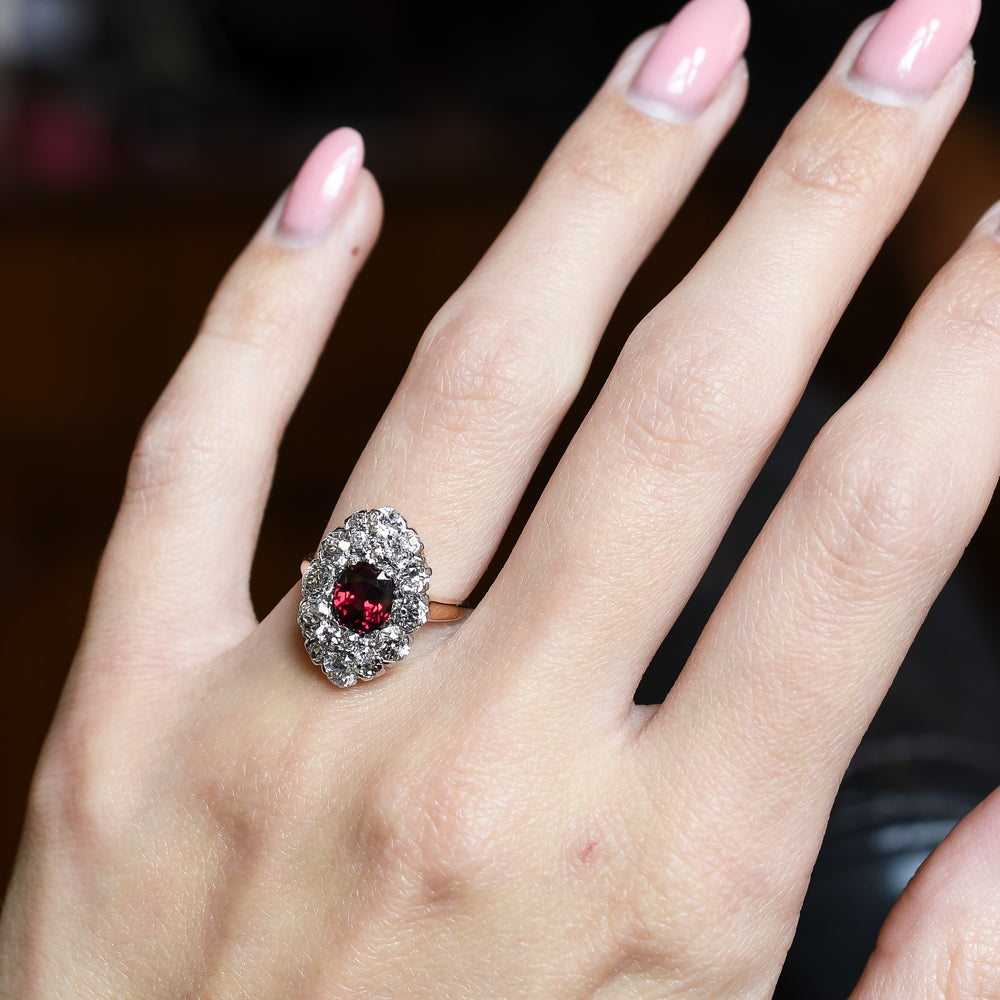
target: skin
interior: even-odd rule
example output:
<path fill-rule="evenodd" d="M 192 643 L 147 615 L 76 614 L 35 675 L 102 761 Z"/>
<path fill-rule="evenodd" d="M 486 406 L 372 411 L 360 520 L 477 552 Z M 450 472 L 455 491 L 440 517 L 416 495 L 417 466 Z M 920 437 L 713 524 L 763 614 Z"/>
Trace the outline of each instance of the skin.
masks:
<path fill-rule="evenodd" d="M 259 624 L 248 601 L 248 569 L 281 435 L 354 276 L 377 236 L 381 204 L 371 175 L 360 174 L 329 234 L 313 246 L 287 246 L 270 218 L 223 281 L 196 341 L 141 432 L 118 519 L 97 579 L 88 627 L 35 777 L 21 850 L 0 925 L 0 998 L 165 998 L 768 998 L 785 956 L 839 778 L 916 630 L 979 520 L 1000 473 L 1000 212 L 989 213 L 922 297 L 882 365 L 823 431 L 741 569 L 663 707 L 634 706 L 631 694 L 796 402 L 839 313 L 912 194 L 970 87 L 969 52 L 928 98 L 902 106 L 879 104 L 848 84 L 857 37 L 782 140 L 731 222 L 688 277 L 636 329 L 494 585 L 462 626 L 418 633 L 411 656 L 374 682 L 338 692 L 308 663 L 296 625 L 297 587 Z M 518 213 L 474 272 L 433 320 L 398 391 L 331 513 L 330 527 L 354 510 L 391 502 L 421 529 L 440 601 L 464 599 L 484 570 L 531 472 L 575 392 L 622 288 L 669 221 L 742 102 L 747 73 L 739 66 L 704 113 L 684 124 L 641 113 L 624 96 L 650 38 L 635 44 L 552 156 Z M 926 864 L 891 914 L 854 1000 L 1000 998 L 1000 797 L 969 815 Z"/>

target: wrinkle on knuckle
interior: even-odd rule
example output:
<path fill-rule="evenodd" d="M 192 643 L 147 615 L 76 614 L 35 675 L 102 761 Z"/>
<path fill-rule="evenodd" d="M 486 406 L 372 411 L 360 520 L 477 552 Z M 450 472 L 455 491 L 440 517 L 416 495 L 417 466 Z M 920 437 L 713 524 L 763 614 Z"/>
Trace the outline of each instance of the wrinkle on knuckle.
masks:
<path fill-rule="evenodd" d="M 623 405 L 616 409 L 618 429 L 625 455 L 634 465 L 692 477 L 724 460 L 740 447 L 744 436 L 742 424 L 733 407 L 733 375 L 698 359 L 685 359 L 672 364 L 670 368 L 643 373 Z"/>
<path fill-rule="evenodd" d="M 273 365 L 280 359 L 271 346 L 286 342 L 289 325 L 289 316 L 277 309 L 275 304 L 267 296 L 257 296 L 251 301 L 241 305 L 235 315 L 224 314 L 221 310 L 217 313 L 209 310 L 199 336 L 204 341 L 213 341 L 237 350 L 247 358 L 255 358 L 264 363 Z"/>
<path fill-rule="evenodd" d="M 772 165 L 777 171 L 776 175 L 808 202 L 817 201 L 824 211 L 835 209 L 846 213 L 850 209 L 863 206 L 890 188 L 894 175 L 891 147 L 884 136 L 874 142 L 861 116 L 854 114 L 841 121 L 837 129 L 820 129 L 812 122 L 802 125 L 792 124 L 773 156 Z"/>
<path fill-rule="evenodd" d="M 53 731 L 29 790 L 28 812 L 34 827 L 60 839 L 68 839 L 92 849 L 110 843 L 121 819 L 121 804 L 114 772 L 114 759 L 104 727 L 95 720 L 74 714 Z"/>
<path fill-rule="evenodd" d="M 146 511 L 151 510 L 159 498 L 180 486 L 193 488 L 198 483 L 203 489 L 214 482 L 225 465 L 225 459 L 234 455 L 241 431 L 219 413 L 210 415 L 182 411 L 177 405 L 160 403 L 142 427 L 128 467 L 123 498 L 123 506 L 137 506 Z"/>
<path fill-rule="evenodd" d="M 242 732 L 237 724 L 227 728 L 232 735 L 222 737 L 219 746 L 228 748 L 222 752 L 207 752 L 199 746 L 191 761 L 193 773 L 197 774 L 195 797 L 199 813 L 209 821 L 215 834 L 230 847 L 247 856 L 262 856 L 280 850 L 283 839 L 309 836 L 309 832 L 329 823 L 329 796 L 324 783 L 329 776 L 317 772 L 313 765 L 327 748 L 321 734 L 298 728 L 293 737 L 279 734 L 260 742 L 253 754 L 248 754 L 241 749 L 245 738 L 237 740 L 235 733 Z"/>
<path fill-rule="evenodd" d="M 627 850 L 623 879 L 626 891 L 621 893 L 614 913 L 617 938 L 634 954 L 643 954 L 673 965 L 679 974 L 682 957 L 704 952 L 699 944 L 701 916 L 705 911 L 702 898 L 709 885 L 696 875 L 698 851 L 691 842 L 684 826 L 672 821 L 666 826 L 660 821 L 660 805 L 652 800 L 654 822 L 647 824 L 644 832 L 633 838 Z M 640 817 L 651 806 L 648 799 L 639 812 Z"/>
<path fill-rule="evenodd" d="M 681 986 L 686 978 L 679 957 L 683 950 L 673 945 L 669 930 L 661 919 L 652 917 L 649 909 L 641 903 L 642 896 L 633 891 L 622 892 L 613 907 L 610 922 L 618 975 L 640 972 L 653 973 L 677 986 Z"/>
<path fill-rule="evenodd" d="M 942 950 L 935 972 L 935 995 L 942 1000 L 1000 1000 L 1000 913 L 993 912 L 971 918 L 965 926 L 956 929 Z"/>
<path fill-rule="evenodd" d="M 380 777 L 362 805 L 358 828 L 358 845 L 366 858 L 377 860 L 372 869 L 384 871 L 407 905 L 422 910 L 451 907 L 474 893 L 497 883 L 516 861 L 512 861 L 512 839 L 508 833 L 509 814 L 493 798 L 494 781 L 484 770 L 448 753 L 410 777 Z"/>
<path fill-rule="evenodd" d="M 924 446 L 901 428 L 886 427 L 863 442 L 845 442 L 839 434 L 821 434 L 817 465 L 811 472 L 811 511 L 807 519 L 813 555 L 822 576 L 842 583 L 849 593 L 856 589 L 882 588 L 898 574 L 921 565 L 937 547 L 938 531 L 946 520 L 947 476 L 938 476 Z"/>
<path fill-rule="evenodd" d="M 287 278 L 269 270 L 266 262 L 242 260 L 238 262 L 206 310 L 199 337 L 233 345 L 246 353 L 260 354 L 274 363 L 281 358 L 275 348 L 287 341 L 288 333 L 302 324 L 308 316 L 308 298 L 302 292 L 283 283 Z"/>
<path fill-rule="evenodd" d="M 498 320 L 458 317 L 434 338 L 433 357 L 427 351 L 420 358 L 406 400 L 409 426 L 419 436 L 432 430 L 484 439 L 491 445 L 533 426 L 545 413 L 561 411 L 573 393 L 558 355 L 558 341 L 545 323 L 523 314 Z"/>
<path fill-rule="evenodd" d="M 645 923 L 654 927 L 663 940 L 670 940 L 676 953 L 686 957 L 688 979 L 705 969 L 729 970 L 734 996 L 770 995 L 771 979 L 780 967 L 795 930 L 812 861 L 808 844 L 776 852 L 767 818 L 754 814 L 734 823 L 730 795 L 706 794 L 712 773 L 690 774 L 686 768 L 683 779 L 670 781 L 671 807 L 665 811 L 663 775 L 646 771 L 640 813 L 656 817 L 653 822 L 632 824 L 647 831 L 635 839 L 626 870 L 645 873 L 635 891 L 646 911 Z M 787 819 L 789 811 L 774 809 L 775 820 Z"/>
<path fill-rule="evenodd" d="M 658 141 L 646 118 L 625 105 L 625 115 L 604 120 L 604 128 L 585 127 L 582 121 L 555 152 L 551 162 L 551 168 L 562 169 L 569 173 L 574 185 L 592 198 L 640 211 L 645 203 L 650 177 L 663 177 L 660 167 L 662 140 Z"/>
<path fill-rule="evenodd" d="M 971 363 L 981 367 L 984 354 L 992 359 L 1000 352 L 1000 291 L 996 288 L 1000 280 L 1000 259 L 962 273 L 957 283 L 948 286 L 949 299 L 942 309 L 941 325 L 945 328 L 951 344 L 960 343 L 968 350 L 968 358 Z"/>
<path fill-rule="evenodd" d="M 652 859 L 646 856 L 635 870 L 646 873 L 628 886 L 621 896 L 625 902 L 616 908 L 614 921 L 616 952 L 627 957 L 630 970 L 641 969 L 672 985 L 671 994 L 685 995 L 709 989 L 722 995 L 751 996 L 769 983 L 785 951 L 776 943 L 779 935 L 762 935 L 760 929 L 773 926 L 755 903 L 756 886 L 745 896 L 742 889 L 751 882 L 742 858 L 729 865 L 701 844 L 695 863 L 657 845 Z M 794 929 L 794 914 L 781 941 L 786 945 Z M 738 876 L 736 883 L 726 880 L 730 871 Z"/>

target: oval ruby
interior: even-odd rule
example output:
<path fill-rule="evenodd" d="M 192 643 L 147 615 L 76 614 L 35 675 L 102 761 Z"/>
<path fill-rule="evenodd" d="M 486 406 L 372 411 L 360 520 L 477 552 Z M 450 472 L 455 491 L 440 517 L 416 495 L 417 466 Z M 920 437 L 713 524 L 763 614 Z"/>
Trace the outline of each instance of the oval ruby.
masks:
<path fill-rule="evenodd" d="M 335 614 L 346 627 L 357 633 L 369 632 L 379 628 L 386 622 L 391 612 L 395 583 L 373 565 L 363 562 L 345 568 L 338 579 L 333 591 L 332 604 Z"/>

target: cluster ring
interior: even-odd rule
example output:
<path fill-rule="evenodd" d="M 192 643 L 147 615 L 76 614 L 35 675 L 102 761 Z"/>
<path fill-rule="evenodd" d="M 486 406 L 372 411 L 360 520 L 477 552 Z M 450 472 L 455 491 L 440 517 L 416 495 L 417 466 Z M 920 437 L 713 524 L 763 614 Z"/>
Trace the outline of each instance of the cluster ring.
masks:
<path fill-rule="evenodd" d="M 303 564 L 302 595 L 297 618 L 309 657 L 337 687 L 346 687 L 375 678 L 390 664 L 399 661 L 409 653 L 412 634 L 428 621 L 458 621 L 465 615 L 465 608 L 431 601 L 427 594 L 431 574 L 419 536 L 392 506 L 358 511 L 324 537 L 314 557 Z"/>

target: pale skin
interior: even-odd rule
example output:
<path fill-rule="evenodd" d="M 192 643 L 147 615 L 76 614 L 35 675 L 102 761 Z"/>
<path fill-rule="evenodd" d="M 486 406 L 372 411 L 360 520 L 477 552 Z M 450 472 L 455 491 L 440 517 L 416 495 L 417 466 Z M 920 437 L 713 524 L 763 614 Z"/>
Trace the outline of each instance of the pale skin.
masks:
<path fill-rule="evenodd" d="M 876 102 L 848 84 L 857 37 L 788 130 L 732 220 L 693 271 L 636 329 L 494 584 L 465 623 L 422 630 L 409 657 L 373 682 L 338 691 L 308 662 L 295 621 L 298 586 L 259 624 L 247 596 L 250 563 L 279 440 L 352 281 L 375 240 L 382 212 L 374 178 L 361 172 L 327 237 L 312 246 L 288 246 L 269 218 L 225 279 L 190 351 L 142 431 L 80 649 L 33 783 L 24 838 L 0 925 L 0 998 L 164 998 L 768 998 L 782 965 L 839 779 L 921 621 L 982 516 L 1000 469 L 1000 210 L 989 213 L 921 298 L 886 359 L 820 435 L 707 627 L 663 707 L 634 706 L 631 695 L 797 400 L 837 317 L 915 189 L 969 89 L 973 63 L 967 51 L 929 97 L 900 106 Z M 484 572 L 534 466 L 574 394 L 625 283 L 664 229 L 743 101 L 747 70 L 737 66 L 705 113 L 683 124 L 641 112 L 623 95 L 650 38 L 638 40 L 558 148 L 505 232 L 428 328 L 404 380 L 330 514 L 333 527 L 354 510 L 392 503 L 421 531 L 438 600 L 462 601 Z M 892 912 L 854 1000 L 1000 998 L 1000 798 L 991 797 L 933 855 Z"/>

